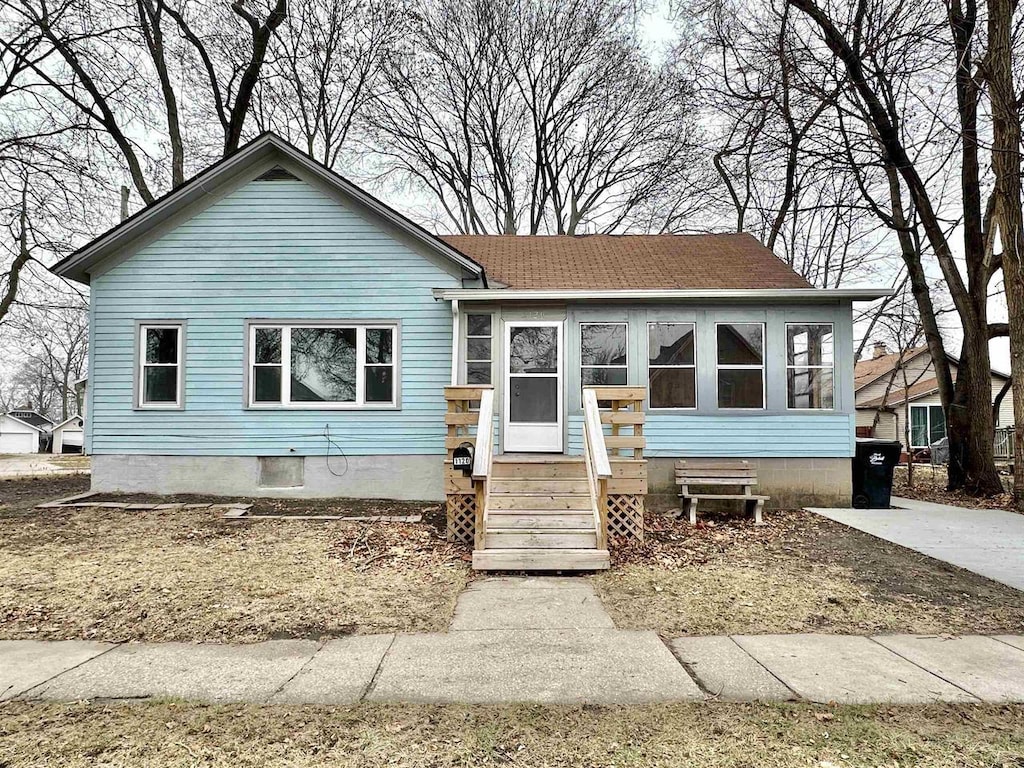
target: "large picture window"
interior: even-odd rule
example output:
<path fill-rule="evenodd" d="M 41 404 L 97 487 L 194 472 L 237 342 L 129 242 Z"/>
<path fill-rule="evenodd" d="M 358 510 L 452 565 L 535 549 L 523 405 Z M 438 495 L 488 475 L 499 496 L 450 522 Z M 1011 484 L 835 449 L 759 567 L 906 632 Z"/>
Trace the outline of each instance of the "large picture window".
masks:
<path fill-rule="evenodd" d="M 764 323 L 719 323 L 716 327 L 718 402 L 719 408 L 752 409 L 763 409 L 765 404 L 764 379 Z"/>
<path fill-rule="evenodd" d="M 693 323 L 659 323 L 648 323 L 648 371 L 650 407 L 654 409 L 679 408 L 695 408 L 697 404 L 696 395 L 696 372 L 695 327 Z"/>
<path fill-rule="evenodd" d="M 141 324 L 139 328 L 139 348 L 138 405 L 144 408 L 182 408 L 182 344 L 183 330 L 181 324 Z"/>
<path fill-rule="evenodd" d="M 250 369 L 249 404 L 253 407 L 280 406 L 314 408 L 343 408 L 396 405 L 396 325 L 322 325 L 309 323 L 292 325 L 256 324 L 250 325 L 249 348 Z"/>
<path fill-rule="evenodd" d="M 912 449 L 921 449 L 926 448 L 946 437 L 946 423 L 944 410 L 941 405 L 912 405 L 910 407 L 910 418 L 911 422 L 910 439 Z"/>
<path fill-rule="evenodd" d="M 834 409 L 834 337 L 832 324 L 787 324 L 787 400 L 789 409 Z"/>

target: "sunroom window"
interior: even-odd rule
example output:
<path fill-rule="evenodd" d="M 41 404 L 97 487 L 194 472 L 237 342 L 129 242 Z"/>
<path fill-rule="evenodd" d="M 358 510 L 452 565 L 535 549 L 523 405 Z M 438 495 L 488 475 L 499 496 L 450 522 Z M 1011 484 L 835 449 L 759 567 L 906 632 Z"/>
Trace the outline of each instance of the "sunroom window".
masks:
<path fill-rule="evenodd" d="M 696 408 L 696 372 L 695 325 L 691 323 L 648 323 L 648 369 L 650 408 L 655 409 L 678 408 Z"/>
<path fill-rule="evenodd" d="M 834 344 L 833 325 L 826 324 L 787 324 L 787 400 L 789 409 L 832 409 L 834 405 Z"/>
<path fill-rule="evenodd" d="M 580 334 L 581 387 L 596 386 L 623 386 L 627 384 L 628 375 L 627 352 L 627 323 L 581 323 Z M 599 401 L 599 407 L 611 407 L 610 401 Z"/>
<path fill-rule="evenodd" d="M 251 325 L 249 342 L 250 370 L 249 404 L 254 407 L 282 406 L 300 408 L 348 408 L 396 405 L 395 348 L 396 327 L 391 325 L 311 325 Z"/>
<path fill-rule="evenodd" d="M 716 331 L 717 348 L 718 407 L 723 408 L 750 409 L 763 409 L 765 404 L 764 355 L 764 323 L 718 323 Z"/>

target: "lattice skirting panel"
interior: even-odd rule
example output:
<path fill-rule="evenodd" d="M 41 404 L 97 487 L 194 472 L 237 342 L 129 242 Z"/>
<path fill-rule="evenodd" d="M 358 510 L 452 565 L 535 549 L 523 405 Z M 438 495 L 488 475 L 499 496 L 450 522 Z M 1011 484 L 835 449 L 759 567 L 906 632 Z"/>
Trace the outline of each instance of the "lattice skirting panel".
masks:
<path fill-rule="evenodd" d="M 634 540 L 643 541 L 644 535 L 643 517 L 644 513 L 644 499 L 643 495 L 625 494 L 610 494 L 608 498 L 608 531 L 609 537 L 620 537 Z"/>
<path fill-rule="evenodd" d="M 475 513 L 475 495 L 469 494 L 451 494 L 446 496 L 447 536 L 447 541 L 474 543 Z"/>

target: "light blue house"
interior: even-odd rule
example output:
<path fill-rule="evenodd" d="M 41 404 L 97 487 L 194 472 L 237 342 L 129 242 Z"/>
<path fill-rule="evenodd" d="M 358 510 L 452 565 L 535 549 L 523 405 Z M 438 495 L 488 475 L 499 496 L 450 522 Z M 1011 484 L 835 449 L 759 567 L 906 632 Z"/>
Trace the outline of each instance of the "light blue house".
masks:
<path fill-rule="evenodd" d="M 878 296 L 880 291 L 815 289 L 749 235 L 528 237 L 434 236 L 272 134 L 260 137 L 60 262 L 53 271 L 91 286 L 90 409 L 86 439 L 95 490 L 239 495 L 340 496 L 439 499 L 445 495 L 446 420 L 446 385 L 481 385 L 493 410 L 493 455 L 579 456 L 584 448 L 584 385 L 642 387 L 645 456 L 651 490 L 672 491 L 672 464 L 678 457 L 747 459 L 759 469 L 761 488 L 780 502 L 849 503 L 854 432 L 852 303 Z"/>

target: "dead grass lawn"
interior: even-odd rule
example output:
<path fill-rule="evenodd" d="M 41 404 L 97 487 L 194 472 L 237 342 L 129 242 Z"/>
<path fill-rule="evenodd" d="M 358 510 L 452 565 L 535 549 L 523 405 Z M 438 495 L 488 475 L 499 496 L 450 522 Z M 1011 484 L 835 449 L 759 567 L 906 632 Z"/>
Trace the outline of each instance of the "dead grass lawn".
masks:
<path fill-rule="evenodd" d="M 767 512 L 765 527 L 757 528 L 733 515 L 708 517 L 709 524 L 694 528 L 650 512 L 649 533 L 645 545 L 620 548 L 613 553 L 613 570 L 594 576 L 595 586 L 616 624 L 622 628 L 654 629 L 665 636 L 810 632 L 863 634 L 881 632 L 944 633 L 1024 632 L 1024 601 L 1018 591 L 806 512 Z"/>
<path fill-rule="evenodd" d="M 166 703 L 105 706 L 24 704 L 0 705 L 0 764 L 7 766 L 120 766 L 172 768 L 197 765 L 236 768 L 273 766 L 391 766 L 395 768 L 506 765 L 567 767 L 594 766 L 714 766 L 721 768 L 799 766 L 865 766 L 977 767 L 1020 766 L 1024 747 L 1024 707 L 838 707 L 707 704 L 623 708 L 518 706 L 512 707 L 363 706 L 356 708 L 209 706 Z"/>
<path fill-rule="evenodd" d="M 4 482 L 6 506 L 0 506 L 0 639 L 66 639 L 250 642 L 273 638 L 325 637 L 353 633 L 444 630 L 448 625 L 457 595 L 470 575 L 463 548 L 445 543 L 431 523 L 413 524 L 288 521 L 227 522 L 210 510 L 185 510 L 168 513 L 97 510 L 33 510 L 38 500 L 75 492 L 65 480 L 59 492 L 31 491 L 33 480 Z M 410 504 L 395 513 L 408 514 Z"/>

